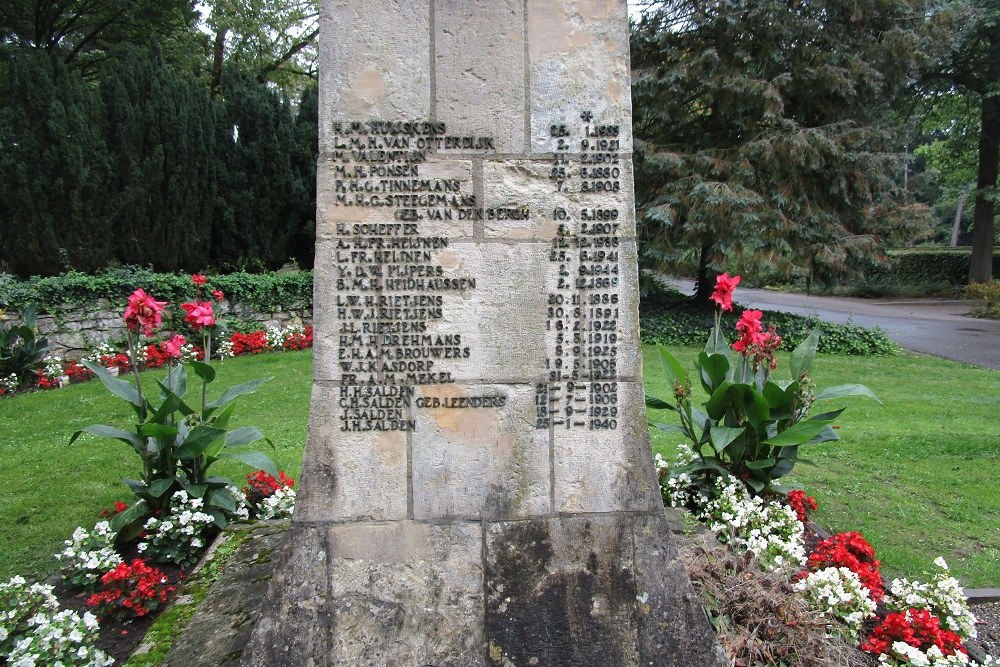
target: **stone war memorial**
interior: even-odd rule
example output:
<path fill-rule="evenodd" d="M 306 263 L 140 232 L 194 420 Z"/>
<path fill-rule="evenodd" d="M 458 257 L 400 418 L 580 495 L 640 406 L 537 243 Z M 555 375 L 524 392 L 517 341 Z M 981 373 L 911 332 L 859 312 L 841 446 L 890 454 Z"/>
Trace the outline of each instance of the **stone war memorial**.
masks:
<path fill-rule="evenodd" d="M 633 192 L 627 14 L 625 0 L 323 0 L 315 296 L 315 353 L 311 416 L 299 500 L 287 537 L 286 560 L 278 569 L 242 663 L 250 667 L 273 665 L 539 666 L 719 665 L 726 664 L 677 554 L 661 502 L 648 439 L 638 338 L 638 286 Z"/>

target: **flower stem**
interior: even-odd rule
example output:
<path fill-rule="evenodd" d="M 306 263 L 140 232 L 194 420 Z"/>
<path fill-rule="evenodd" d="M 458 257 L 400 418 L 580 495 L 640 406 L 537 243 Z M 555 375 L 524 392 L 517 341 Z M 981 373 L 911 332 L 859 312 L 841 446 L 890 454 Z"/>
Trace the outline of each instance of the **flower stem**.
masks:
<path fill-rule="evenodd" d="M 132 372 L 135 380 L 138 398 L 140 404 L 141 416 L 143 423 L 146 418 L 146 406 L 142 391 L 141 380 L 139 374 L 135 340 L 134 340 L 130 329 L 126 328 L 127 341 L 128 343 Z"/>

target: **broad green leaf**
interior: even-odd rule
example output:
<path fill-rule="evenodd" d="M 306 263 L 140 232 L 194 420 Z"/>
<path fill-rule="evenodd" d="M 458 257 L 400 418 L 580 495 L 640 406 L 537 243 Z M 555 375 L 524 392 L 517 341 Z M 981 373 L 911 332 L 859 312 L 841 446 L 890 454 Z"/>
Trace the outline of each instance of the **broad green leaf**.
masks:
<path fill-rule="evenodd" d="M 778 408 L 786 404 L 786 399 L 785 391 L 775 383 L 769 381 L 764 384 L 762 394 L 767 401 L 770 408 Z"/>
<path fill-rule="evenodd" d="M 712 444 L 717 452 L 722 452 L 735 440 L 745 433 L 745 427 L 736 428 L 721 426 L 715 426 L 710 429 L 710 436 Z"/>
<path fill-rule="evenodd" d="M 699 353 L 697 364 L 701 381 L 706 393 L 710 394 L 727 379 L 730 369 L 730 360 L 728 355 L 718 354 L 709 354 L 703 351 Z"/>
<path fill-rule="evenodd" d="M 762 481 L 753 478 L 751 478 L 743 481 L 750 487 L 756 492 L 759 493 L 764 490 L 766 484 Z"/>
<path fill-rule="evenodd" d="M 177 407 L 175 409 L 180 411 L 185 417 L 192 415 L 194 412 L 184 401 L 180 399 L 181 394 L 173 394 L 178 397 Z M 161 381 L 157 380 L 157 384 L 161 387 L 161 395 L 163 395 L 166 401 L 166 396 L 172 393 L 167 386 Z"/>
<path fill-rule="evenodd" d="M 262 453 L 254 451 L 232 451 L 224 450 L 219 457 L 221 459 L 232 459 L 240 461 L 255 469 L 263 470 L 274 477 L 278 479 L 279 473 L 275 465 L 271 459 Z"/>
<path fill-rule="evenodd" d="M 117 514 L 110 522 L 110 526 L 113 531 L 119 531 L 126 525 L 143 518 L 149 513 L 149 507 L 145 500 L 140 499 L 130 507 Z"/>
<path fill-rule="evenodd" d="M 731 399 L 729 392 L 730 388 L 737 386 L 725 380 L 711 395 L 706 405 L 707 416 L 716 420 L 722 419 L 730 403 Z"/>
<path fill-rule="evenodd" d="M 139 427 L 140 434 L 146 437 L 151 437 L 160 439 L 168 442 L 172 442 L 179 432 L 177 426 L 170 426 L 158 423 L 146 423 Z"/>
<path fill-rule="evenodd" d="M 225 431 L 221 429 L 203 425 L 193 427 L 178 448 L 175 454 L 178 459 L 190 459 L 199 456 L 217 439 L 224 437 Z"/>
<path fill-rule="evenodd" d="M 235 409 L 235 403 L 232 403 L 220 412 L 212 422 L 212 425 L 218 428 L 227 429 L 229 420 L 231 417 Z"/>
<path fill-rule="evenodd" d="M 88 360 L 80 362 L 97 375 L 106 388 L 114 395 L 127 401 L 141 411 L 144 407 L 144 402 L 140 400 L 138 391 L 135 386 L 126 381 L 110 375 L 105 368 Z"/>
<path fill-rule="evenodd" d="M 776 459 L 772 458 L 766 458 L 764 459 L 748 461 L 745 464 L 748 469 L 755 470 L 765 470 L 776 464 Z"/>
<path fill-rule="evenodd" d="M 166 396 L 161 404 L 149 421 L 162 423 L 169 416 L 178 409 L 181 399 L 170 391 Z"/>
<path fill-rule="evenodd" d="M 193 360 L 189 362 L 189 364 L 194 372 L 206 383 L 211 383 L 215 380 L 216 372 L 214 368 L 209 364 L 194 360 Z"/>
<path fill-rule="evenodd" d="M 832 422 L 844 412 L 846 408 L 843 408 L 831 411 L 812 416 L 811 419 L 814 420 L 821 420 L 825 421 Z"/>
<path fill-rule="evenodd" d="M 665 375 L 669 389 L 673 391 L 674 386 L 678 383 L 685 387 L 687 383 L 687 374 L 680 363 L 666 348 L 657 343 L 657 348 L 662 369 Z"/>
<path fill-rule="evenodd" d="M 219 529 L 225 528 L 228 523 L 227 515 L 219 509 L 211 508 L 206 508 L 205 512 L 213 517 L 214 523 Z"/>
<path fill-rule="evenodd" d="M 225 447 L 237 447 L 246 445 L 257 441 L 266 439 L 262 431 L 258 428 L 254 426 L 244 426 L 228 432 L 225 438 Z"/>
<path fill-rule="evenodd" d="M 158 499 L 168 492 L 176 480 L 172 477 L 170 478 L 162 478 L 154 480 L 149 486 L 149 494 Z"/>
<path fill-rule="evenodd" d="M 765 444 L 772 446 L 786 446 L 799 445 L 807 443 L 821 433 L 827 428 L 829 422 L 817 420 L 807 420 L 792 425 L 780 433 L 773 437 L 768 439 Z"/>
<path fill-rule="evenodd" d="M 218 491 L 212 493 L 207 501 L 207 505 L 220 508 L 231 513 L 236 511 L 236 503 L 228 493 Z"/>
<path fill-rule="evenodd" d="M 704 350 L 708 355 L 720 354 L 728 357 L 729 353 L 729 344 L 724 334 L 720 331 L 713 330 L 708 339 Z"/>
<path fill-rule="evenodd" d="M 660 399 L 653 397 L 646 396 L 645 402 L 647 407 L 653 409 L 658 409 L 675 410 L 674 406 Z"/>
<path fill-rule="evenodd" d="M 817 393 L 816 400 L 838 398 L 848 396 L 865 396 L 871 398 L 880 404 L 882 403 L 875 394 L 868 388 L 864 385 L 858 384 L 847 384 L 824 389 Z"/>
<path fill-rule="evenodd" d="M 129 478 L 123 478 L 123 482 L 127 485 L 134 494 L 138 496 L 148 495 L 148 488 L 144 482 Z"/>
<path fill-rule="evenodd" d="M 798 379 L 803 372 L 809 372 L 814 361 L 820 337 L 819 328 L 817 325 L 810 333 L 792 352 L 790 363 L 790 369 L 793 379 Z"/>
<path fill-rule="evenodd" d="M 185 489 L 190 497 L 197 498 L 203 498 L 208 490 L 208 484 L 190 484 L 185 487 Z"/>
<path fill-rule="evenodd" d="M 142 449 L 142 441 L 136 433 L 129 432 L 110 426 L 95 424 L 83 428 L 75 432 L 72 436 L 69 444 L 73 444 L 80 435 L 86 433 L 106 438 L 116 439 L 132 446 L 134 450 L 141 453 Z"/>
<path fill-rule="evenodd" d="M 206 417 L 210 416 L 212 412 L 228 405 L 238 397 L 255 392 L 259 387 L 274 378 L 270 377 L 266 377 L 246 382 L 228 389 L 217 399 L 206 405 Z"/>
<path fill-rule="evenodd" d="M 836 441 L 840 439 L 839 435 L 837 433 L 831 426 L 827 426 L 816 436 L 810 440 L 807 444 L 819 444 L 825 442 Z"/>
<path fill-rule="evenodd" d="M 755 388 L 746 385 L 741 397 L 741 404 L 743 413 L 754 429 L 759 433 L 761 432 L 761 426 L 769 420 L 770 416 L 770 409 L 766 400 Z"/>

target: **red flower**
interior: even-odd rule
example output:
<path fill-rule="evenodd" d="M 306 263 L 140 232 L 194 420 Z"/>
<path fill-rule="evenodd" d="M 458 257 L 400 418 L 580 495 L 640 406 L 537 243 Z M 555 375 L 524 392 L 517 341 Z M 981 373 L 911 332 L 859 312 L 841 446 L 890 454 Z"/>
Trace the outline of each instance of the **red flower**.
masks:
<path fill-rule="evenodd" d="M 215 319 L 211 302 L 196 302 L 190 303 L 185 303 L 180 305 L 186 312 L 185 322 L 196 328 L 215 326 Z"/>
<path fill-rule="evenodd" d="M 267 350 L 266 332 L 262 331 L 257 331 L 250 334 L 245 334 L 237 332 L 233 333 L 230 338 L 233 354 L 237 356 L 248 353 L 253 354 L 258 354 Z"/>
<path fill-rule="evenodd" d="M 909 609 L 902 613 L 890 613 L 862 644 L 862 650 L 876 654 L 891 654 L 893 643 L 900 641 L 926 652 L 933 646 L 937 646 L 946 657 L 960 652 L 967 653 L 961 642 L 961 637 L 955 633 L 940 627 L 940 619 L 924 609 Z"/>
<path fill-rule="evenodd" d="M 717 276 L 715 287 L 710 299 L 716 303 L 722 311 L 732 311 L 732 294 L 735 288 L 741 282 L 741 276 L 729 276 L 727 272 Z"/>
<path fill-rule="evenodd" d="M 182 353 L 182 348 L 187 342 L 185 338 L 179 334 L 174 336 L 164 343 L 164 348 L 167 354 L 172 358 L 179 359 Z"/>
<path fill-rule="evenodd" d="M 224 292 L 219 289 L 214 289 L 212 292 L 213 296 L 216 301 L 222 301 L 225 297 Z"/>
<path fill-rule="evenodd" d="M 875 556 L 875 551 L 859 532 L 846 532 L 837 534 L 819 543 L 808 559 L 809 570 L 816 571 L 829 567 L 846 567 L 857 575 L 862 583 L 869 590 L 872 601 L 879 602 L 884 596 L 884 589 L 879 569 L 880 563 Z"/>
<path fill-rule="evenodd" d="M 808 516 L 808 512 L 817 510 L 818 506 L 814 497 L 806 496 L 804 492 L 800 490 L 794 490 L 787 493 L 788 505 L 795 511 L 798 518 L 801 522 L 806 523 Z"/>
<path fill-rule="evenodd" d="M 137 289 L 129 298 L 129 304 L 123 315 L 126 325 L 130 331 L 137 332 L 140 328 L 143 334 L 148 337 L 153 335 L 156 329 L 162 323 L 162 313 L 166 302 L 159 302 L 141 289 Z"/>
<path fill-rule="evenodd" d="M 200 286 L 205 285 L 206 281 L 206 276 L 202 274 L 192 274 L 191 279 L 193 284 Z"/>
<path fill-rule="evenodd" d="M 114 615 L 123 620 L 127 618 L 144 616 L 164 602 L 175 589 L 160 570 L 149 566 L 142 559 L 136 558 L 130 564 L 123 562 L 101 577 L 102 590 L 90 596 L 86 602 L 87 606 L 96 607 L 98 616 Z"/>
<path fill-rule="evenodd" d="M 250 493 L 256 492 L 262 497 L 268 497 L 281 488 L 286 487 L 290 488 L 294 486 L 295 481 L 293 478 L 287 477 L 284 471 L 279 471 L 279 478 L 277 479 L 265 471 L 259 470 L 254 473 L 247 474 L 248 487 L 245 490 Z"/>
<path fill-rule="evenodd" d="M 756 310 L 745 310 L 736 325 L 737 332 L 740 334 L 740 338 L 732 344 L 732 348 L 736 351 L 746 354 L 750 347 L 760 341 L 760 335 L 763 329 L 761 323 L 762 311 Z"/>

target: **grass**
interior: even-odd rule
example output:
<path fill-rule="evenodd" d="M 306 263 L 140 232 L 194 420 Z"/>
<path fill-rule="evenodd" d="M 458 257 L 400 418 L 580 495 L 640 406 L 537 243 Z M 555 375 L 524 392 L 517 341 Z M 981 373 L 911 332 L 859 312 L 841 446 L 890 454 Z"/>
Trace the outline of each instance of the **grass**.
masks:
<path fill-rule="evenodd" d="M 879 359 L 820 355 L 813 370 L 819 387 L 863 381 L 881 397 L 883 406 L 862 398 L 843 399 L 848 408 L 840 419 L 842 441 L 817 446 L 806 453 L 818 465 L 797 467 L 791 477 L 819 500 L 818 521 L 831 530 L 860 530 L 877 548 L 888 576 L 918 576 L 941 554 L 967 587 L 1000 585 L 1000 428 L 995 420 L 1000 411 L 1000 373 L 913 354 Z M 137 474 L 138 458 L 122 443 L 86 437 L 69 447 L 68 438 L 79 427 L 98 422 L 124 427 L 131 423 L 131 412 L 96 381 L 61 389 L 0 400 L 0 464 L 9 478 L 0 488 L 0 581 L 17 574 L 42 578 L 58 569 L 52 556 L 77 525 L 92 525 L 100 509 L 128 496 L 120 478 Z M 240 399 L 233 425 L 259 425 L 277 445 L 270 453 L 280 468 L 297 478 L 305 439 L 311 377 L 311 352 L 242 357 L 224 362 L 220 370 L 219 388 L 269 374 L 276 377 L 256 394 Z M 646 347 L 647 385 L 652 396 L 665 396 L 654 348 Z M 670 456 L 678 436 L 654 432 L 654 448 Z M 692 348 L 670 348 L 690 370 L 697 351 Z M 235 464 L 217 471 L 241 481 L 246 469 Z M 670 413 L 650 416 L 655 421 L 670 421 Z M 163 373 L 144 373 L 144 385 Z"/>
<path fill-rule="evenodd" d="M 866 398 L 850 398 L 828 403 L 848 407 L 838 421 L 841 440 L 804 449 L 801 455 L 815 462 L 815 466 L 798 465 L 787 479 L 802 484 L 821 506 L 814 519 L 833 532 L 858 530 L 875 546 L 887 576 L 919 577 L 938 555 L 943 556 L 966 587 L 988 587 L 1000 585 L 1000 426 L 995 419 L 1000 412 L 1000 373 L 925 356 L 905 354 L 892 358 L 880 359 L 819 355 L 812 372 L 819 388 L 857 382 L 865 384 L 881 398 L 882 406 Z M 646 384 L 651 396 L 667 397 L 654 347 L 645 347 Z M 679 435 L 653 431 L 653 448 L 671 459 Z M 690 372 L 698 350 L 691 348 L 669 348 Z M 652 413 L 649 420 L 673 423 L 671 412 Z M 781 379 L 788 360 L 784 357 L 775 376 Z"/>

